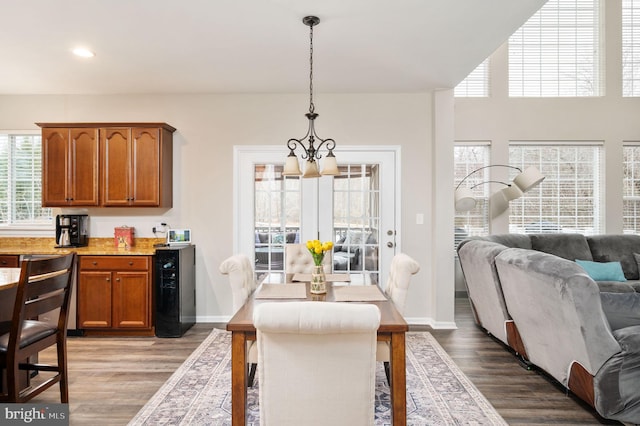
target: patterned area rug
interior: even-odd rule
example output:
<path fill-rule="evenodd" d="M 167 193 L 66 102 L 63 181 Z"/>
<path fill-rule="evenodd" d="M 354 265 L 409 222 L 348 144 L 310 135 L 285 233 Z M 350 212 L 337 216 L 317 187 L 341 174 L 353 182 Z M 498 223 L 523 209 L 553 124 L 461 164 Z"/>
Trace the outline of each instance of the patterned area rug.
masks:
<path fill-rule="evenodd" d="M 128 425 L 231 425 L 231 406 L 230 385 L 231 367 L 230 333 L 215 328 L 212 332 L 131 421 Z M 429 332 L 412 332 L 407 334 L 407 425 L 506 425 L 506 423 L 486 399 L 459 369 Z M 378 364 L 376 391 L 375 425 L 390 425 L 390 394 L 381 363 Z M 259 426 L 258 385 L 257 380 L 248 393 L 248 425 Z"/>

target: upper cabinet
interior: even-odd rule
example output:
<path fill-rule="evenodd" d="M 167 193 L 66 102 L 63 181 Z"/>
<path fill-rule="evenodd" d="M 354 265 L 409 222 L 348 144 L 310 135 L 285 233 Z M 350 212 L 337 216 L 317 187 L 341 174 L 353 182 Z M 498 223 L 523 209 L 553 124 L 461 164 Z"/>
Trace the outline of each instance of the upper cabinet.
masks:
<path fill-rule="evenodd" d="M 42 149 L 43 157 L 42 166 L 43 180 L 42 203 L 44 207 L 85 206 L 99 206 L 98 190 L 99 174 L 98 170 L 99 148 L 98 130 L 89 128 L 63 128 L 42 128 Z"/>
<path fill-rule="evenodd" d="M 172 173 L 173 133 L 176 129 L 164 123 L 37 123 L 43 130 L 43 206 L 50 206 L 156 207 L 172 207 Z M 94 143 L 92 153 L 88 148 L 78 149 L 85 146 L 84 142 L 90 140 L 85 134 L 91 133 Z M 88 162 L 93 165 L 94 174 L 90 177 Z M 94 201 L 87 194 L 94 191 Z M 79 164 L 82 171 L 76 171 Z"/>

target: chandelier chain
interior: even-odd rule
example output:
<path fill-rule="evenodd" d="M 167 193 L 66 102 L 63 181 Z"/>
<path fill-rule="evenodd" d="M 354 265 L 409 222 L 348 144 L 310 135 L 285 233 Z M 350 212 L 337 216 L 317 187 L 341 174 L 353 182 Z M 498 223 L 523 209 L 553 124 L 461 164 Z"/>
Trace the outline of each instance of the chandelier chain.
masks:
<path fill-rule="evenodd" d="M 313 100 L 313 29 L 314 25 L 312 24 L 310 27 L 310 61 L 309 59 L 310 67 L 310 85 L 309 83 L 310 99 L 309 112 L 314 114 L 315 106 Z"/>

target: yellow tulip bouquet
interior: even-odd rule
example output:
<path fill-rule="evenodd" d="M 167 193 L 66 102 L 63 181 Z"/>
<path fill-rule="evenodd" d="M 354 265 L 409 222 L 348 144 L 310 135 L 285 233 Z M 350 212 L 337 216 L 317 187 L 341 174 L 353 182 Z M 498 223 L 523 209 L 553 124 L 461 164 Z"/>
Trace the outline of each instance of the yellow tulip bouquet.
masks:
<path fill-rule="evenodd" d="M 317 266 L 321 266 L 324 258 L 325 252 L 332 250 L 333 246 L 333 242 L 329 241 L 323 243 L 318 240 L 308 240 L 306 244 L 307 248 L 311 254 L 314 260 L 314 264 Z"/>

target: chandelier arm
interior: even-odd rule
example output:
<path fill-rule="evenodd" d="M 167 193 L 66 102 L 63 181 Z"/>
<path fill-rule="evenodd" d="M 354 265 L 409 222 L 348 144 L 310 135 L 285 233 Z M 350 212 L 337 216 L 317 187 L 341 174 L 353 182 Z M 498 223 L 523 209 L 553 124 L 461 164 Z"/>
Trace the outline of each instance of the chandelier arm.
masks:
<path fill-rule="evenodd" d="M 317 138 L 320 142 L 316 149 L 315 159 L 319 159 L 323 157 L 320 153 L 320 148 L 324 145 L 326 144 L 326 149 L 330 152 L 335 148 L 336 144 L 334 140 L 335 139 L 330 138 L 324 139 L 317 137 Z"/>
<path fill-rule="evenodd" d="M 456 187 L 456 191 L 466 179 L 477 172 L 484 169 L 494 167 L 504 167 L 513 169 L 518 170 L 521 174 L 523 170 L 517 167 L 508 165 L 497 164 L 495 165 L 490 165 L 481 167 L 473 171 L 463 178 Z"/>

